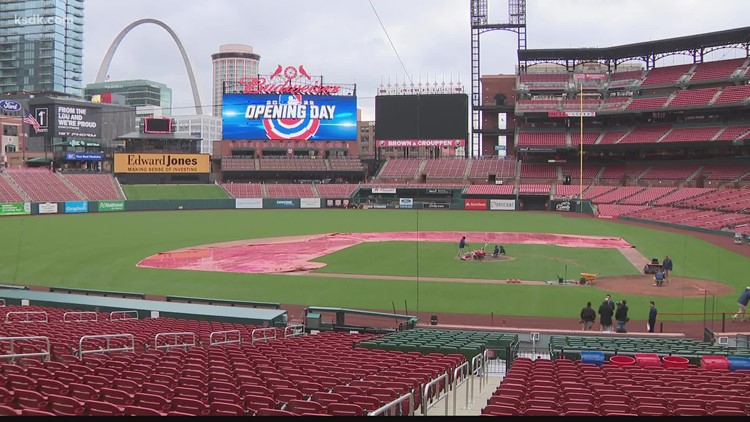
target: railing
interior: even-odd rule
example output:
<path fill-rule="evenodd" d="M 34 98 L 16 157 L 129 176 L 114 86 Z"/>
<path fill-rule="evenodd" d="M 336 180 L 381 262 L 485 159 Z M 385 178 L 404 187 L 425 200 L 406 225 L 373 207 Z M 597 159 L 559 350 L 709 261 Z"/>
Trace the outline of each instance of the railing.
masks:
<path fill-rule="evenodd" d="M 483 386 L 482 378 L 484 375 L 485 379 L 487 371 L 485 369 L 487 359 L 485 354 L 478 354 L 471 359 L 471 374 L 479 378 L 480 379 L 479 386 L 479 392 L 481 393 Z M 472 378 L 470 384 L 471 394 L 472 398 L 474 394 L 474 378 Z"/>
<path fill-rule="evenodd" d="M 453 414 L 455 417 L 456 413 L 457 393 L 458 387 L 469 381 L 471 375 L 471 371 L 469 366 L 469 362 L 465 362 L 453 370 L 453 382 L 452 386 L 453 394 Z M 465 404 L 463 409 L 467 409 L 469 405 L 469 389 L 468 387 L 465 389 L 466 393 Z"/>
<path fill-rule="evenodd" d="M 422 400 L 422 413 L 425 417 L 429 409 L 438 404 L 441 400 L 445 400 L 445 416 L 448 416 L 448 395 L 446 389 L 446 387 L 440 388 L 440 382 L 447 383 L 448 373 L 444 373 L 439 376 L 425 385 L 423 389 Z"/>
<path fill-rule="evenodd" d="M 210 333 L 209 340 L 209 346 L 224 344 L 242 344 L 242 338 L 241 334 L 239 330 L 227 330 L 223 331 L 214 332 Z M 223 340 L 219 340 L 215 341 L 213 337 L 218 337 L 223 334 Z M 237 339 L 229 339 L 230 334 L 236 334 Z"/>
<path fill-rule="evenodd" d="M 5 322 L 8 323 L 14 322 L 23 323 L 44 322 L 48 322 L 48 316 L 46 312 L 42 311 L 11 311 L 6 313 Z M 24 315 L 24 320 L 20 321 L 11 321 L 11 315 Z M 43 315 L 44 320 L 35 320 L 28 318 L 33 315 Z"/>
<path fill-rule="evenodd" d="M 79 340 L 78 356 L 81 361 L 85 354 L 102 353 L 122 351 L 135 352 L 134 341 L 134 336 L 131 334 L 112 334 L 110 335 L 92 335 L 82 336 Z M 106 343 L 106 347 L 98 349 L 84 350 L 84 340 L 105 339 Z M 130 340 L 130 346 L 126 346 L 113 348 L 111 342 L 112 338 L 124 338 Z"/>
<path fill-rule="evenodd" d="M 261 341 L 268 341 L 271 339 L 277 339 L 277 330 L 274 328 L 261 328 L 259 329 L 254 329 L 251 333 L 251 344 L 255 344 L 256 340 Z M 256 333 L 260 334 L 259 338 L 256 338 Z M 267 333 L 271 333 L 273 335 L 267 335 Z"/>
<path fill-rule="evenodd" d="M 30 336 L 26 337 L 0 337 L 0 343 L 9 342 L 9 354 L 4 354 L 0 355 L 0 358 L 9 359 L 11 363 L 15 361 L 16 358 L 31 357 L 42 357 L 43 361 L 49 360 L 50 356 L 50 341 L 48 337 L 44 336 Z M 46 344 L 46 351 L 27 353 L 15 353 L 15 348 L 14 341 L 34 341 L 36 340 L 43 340 Z"/>
<path fill-rule="evenodd" d="M 414 395 L 410 392 L 402 396 L 397 398 L 390 402 L 385 404 L 379 408 L 367 413 L 367 416 L 393 415 L 397 415 L 400 408 L 400 404 L 409 399 L 409 409 L 408 414 L 399 416 L 414 416 Z M 387 413 L 390 409 L 391 413 Z"/>
<path fill-rule="evenodd" d="M 163 349 L 178 348 L 178 347 L 186 349 L 189 347 L 194 347 L 196 344 L 196 336 L 194 332 L 175 332 L 171 333 L 159 333 L 155 335 L 154 340 L 154 349 Z M 169 337 L 174 339 L 174 343 L 170 344 L 165 344 L 159 345 L 159 339 L 164 337 Z M 186 338 L 184 336 L 190 339 L 190 342 L 186 342 L 178 343 L 178 340 Z"/>
<path fill-rule="evenodd" d="M 98 313 L 91 311 L 72 311 L 70 312 L 65 312 L 63 315 L 63 322 L 98 322 Z M 68 316 L 76 316 L 79 318 L 75 320 L 68 320 Z M 83 319 L 87 315 L 93 315 L 93 319 Z"/>
<path fill-rule="evenodd" d="M 136 310 L 130 310 L 126 311 L 113 311 L 110 313 L 109 320 L 112 321 L 126 320 L 133 319 L 138 319 L 138 311 Z M 115 315 L 122 315 L 122 317 L 120 318 L 115 318 Z M 133 317 L 126 317 L 129 315 L 134 315 L 132 314 L 136 315 Z"/>
<path fill-rule="evenodd" d="M 145 299 L 145 293 L 114 291 L 101 290 L 85 289 L 62 287 L 50 287 L 48 291 L 52 292 L 74 294 L 79 294 L 99 296 L 110 297 L 130 298 L 137 299 Z"/>
<path fill-rule="evenodd" d="M 284 338 L 289 337 L 293 337 L 300 336 L 305 334 L 305 329 L 303 324 L 291 324 L 293 325 L 288 325 L 284 328 L 284 332 L 283 336 Z"/>

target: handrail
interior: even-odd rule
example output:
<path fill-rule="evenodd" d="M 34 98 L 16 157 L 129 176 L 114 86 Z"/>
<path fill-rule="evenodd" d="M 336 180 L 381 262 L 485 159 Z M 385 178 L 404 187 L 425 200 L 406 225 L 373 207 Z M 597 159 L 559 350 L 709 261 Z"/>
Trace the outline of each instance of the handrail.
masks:
<path fill-rule="evenodd" d="M 226 330 L 224 331 L 210 332 L 209 343 L 210 346 L 224 344 L 242 344 L 242 338 L 241 334 L 239 330 Z M 237 333 L 237 339 L 233 340 L 227 339 L 230 333 Z M 224 335 L 224 341 L 214 341 L 214 336 L 223 335 Z"/>
<path fill-rule="evenodd" d="M 479 388 L 480 394 L 483 386 L 482 378 L 481 377 L 486 375 L 484 358 L 484 354 L 479 353 L 471 359 L 471 374 L 480 377 Z M 470 388 L 471 386 L 471 395 L 473 399 L 474 393 L 474 380 L 472 377 Z"/>
<path fill-rule="evenodd" d="M 63 322 L 98 322 L 98 313 L 93 311 L 72 311 L 63 313 Z M 68 321 L 67 317 L 70 315 L 74 315 L 79 316 L 79 319 L 77 320 Z M 85 320 L 83 318 L 84 315 L 93 315 L 94 317 L 93 319 Z"/>
<path fill-rule="evenodd" d="M 135 352 L 134 341 L 134 336 L 131 334 L 109 334 L 107 335 L 88 335 L 82 336 L 79 340 L 79 346 L 78 351 L 79 359 L 83 360 L 84 354 L 123 351 Z M 106 347 L 102 349 L 92 350 L 83 350 L 83 346 L 84 340 L 95 339 L 98 338 L 102 338 L 106 339 Z M 118 348 L 111 348 L 111 338 L 126 338 L 130 340 L 130 346 L 126 346 Z"/>
<path fill-rule="evenodd" d="M 469 362 L 466 361 L 454 369 L 453 374 L 453 384 L 452 388 L 453 392 L 453 415 L 456 416 L 457 391 L 459 386 L 464 384 L 469 380 L 471 372 L 469 366 Z M 469 404 L 469 390 L 468 385 L 466 389 L 466 394 L 465 405 L 464 409 L 467 409 Z"/>
<path fill-rule="evenodd" d="M 10 311 L 6 313 L 5 321 L 6 323 L 15 322 L 22 323 L 43 322 L 48 322 L 48 316 L 47 312 L 43 311 Z M 10 321 L 10 315 L 25 315 L 26 320 L 22 321 Z M 37 315 L 40 314 L 44 315 L 44 320 L 29 320 L 28 317 L 30 315 Z"/>
<path fill-rule="evenodd" d="M 382 414 L 391 409 L 397 409 L 396 405 L 398 405 L 406 400 L 409 400 L 409 414 L 400 416 L 414 416 L 414 398 L 413 393 L 409 392 L 395 399 L 390 402 L 385 404 L 379 408 L 367 413 L 366 416 L 378 416 Z"/>
<path fill-rule="evenodd" d="M 175 347 L 181 347 L 185 348 L 197 345 L 196 344 L 196 336 L 194 332 L 173 332 L 169 333 L 157 333 L 154 338 L 154 349 L 160 349 L 162 348 L 167 349 Z M 168 336 L 173 336 L 175 343 L 171 344 L 159 345 L 158 341 L 160 337 L 165 337 Z M 192 343 L 186 343 L 178 344 L 177 341 L 181 336 L 188 336 L 192 339 Z"/>
<path fill-rule="evenodd" d="M 422 413 L 425 417 L 429 408 L 437 404 L 441 400 L 445 399 L 445 416 L 448 416 L 448 395 L 445 387 L 442 391 L 444 394 L 440 395 L 439 383 L 442 380 L 447 382 L 448 374 L 447 372 L 442 374 L 436 378 L 432 380 L 424 386 L 422 397 Z M 428 397 L 433 397 L 429 394 L 434 385 L 438 386 L 435 396 L 437 397 L 432 403 L 428 405 Z"/>
<path fill-rule="evenodd" d="M 128 310 L 126 311 L 114 311 L 110 312 L 110 321 L 126 320 L 133 319 L 138 319 L 138 311 L 136 310 Z M 126 316 L 129 314 L 134 314 L 135 316 L 131 318 L 127 318 L 125 317 L 116 319 L 115 320 L 114 315 L 121 315 Z"/>
<path fill-rule="evenodd" d="M 0 337 L 0 342 L 8 341 L 10 344 L 10 354 L 1 354 L 0 358 L 10 358 L 12 363 L 16 358 L 27 357 L 35 357 L 42 356 L 44 361 L 49 360 L 50 356 L 50 341 L 48 337 L 44 336 L 28 336 L 24 337 Z M 14 353 L 14 341 L 17 340 L 29 341 L 38 340 L 44 340 L 46 343 L 46 352 L 22 353 Z"/>
<path fill-rule="evenodd" d="M 255 333 L 258 332 L 262 334 L 262 337 L 258 340 L 263 340 L 268 341 L 268 339 L 276 339 L 277 337 L 277 332 L 275 328 L 258 328 L 260 329 L 256 329 L 252 330 L 251 335 L 251 344 L 255 344 L 256 338 Z M 267 332 L 272 332 L 273 336 L 266 336 Z"/>
<path fill-rule="evenodd" d="M 288 337 L 292 337 L 304 335 L 305 333 L 305 329 L 303 324 L 292 324 L 285 327 L 284 328 L 284 338 Z"/>

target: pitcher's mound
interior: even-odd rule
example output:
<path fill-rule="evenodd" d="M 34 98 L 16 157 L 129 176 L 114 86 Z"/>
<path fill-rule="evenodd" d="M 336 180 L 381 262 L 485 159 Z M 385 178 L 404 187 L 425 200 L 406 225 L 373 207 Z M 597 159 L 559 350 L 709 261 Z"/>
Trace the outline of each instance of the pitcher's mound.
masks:
<path fill-rule="evenodd" d="M 729 294 L 735 292 L 731 286 L 707 280 L 672 276 L 662 287 L 654 285 L 653 275 L 633 275 L 629 276 L 606 276 L 597 278 L 592 285 L 611 294 L 626 294 L 666 297 L 699 297 Z"/>

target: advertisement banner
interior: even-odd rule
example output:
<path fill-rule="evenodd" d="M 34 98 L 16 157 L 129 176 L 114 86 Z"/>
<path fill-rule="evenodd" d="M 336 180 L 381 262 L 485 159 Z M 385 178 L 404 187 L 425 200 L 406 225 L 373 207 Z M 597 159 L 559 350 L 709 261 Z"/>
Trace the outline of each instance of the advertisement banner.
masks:
<path fill-rule="evenodd" d="M 101 109 L 92 107 L 61 105 L 56 105 L 55 109 L 54 122 L 55 136 L 60 137 L 73 137 L 79 139 L 101 139 Z"/>
<path fill-rule="evenodd" d="M 103 161 L 104 154 L 100 152 L 66 152 L 64 159 L 68 161 Z"/>
<path fill-rule="evenodd" d="M 464 210 L 487 210 L 487 199 L 464 199 Z"/>
<path fill-rule="evenodd" d="M 372 188 L 372 193 L 375 194 L 396 194 L 396 188 Z"/>
<path fill-rule="evenodd" d="M 299 203 L 300 205 L 299 199 L 275 199 L 273 202 L 275 208 L 299 208 Z"/>
<path fill-rule="evenodd" d="M 425 208 L 432 209 L 446 209 L 450 208 L 450 204 L 444 203 L 428 203 L 425 207 Z"/>
<path fill-rule="evenodd" d="M 377 147 L 435 147 L 437 146 L 448 147 L 452 146 L 457 147 L 464 146 L 466 140 L 460 139 L 424 139 L 420 140 L 383 140 L 377 141 Z"/>
<path fill-rule="evenodd" d="M 547 113 L 548 117 L 556 117 L 560 118 L 569 117 L 595 117 L 597 112 L 591 111 L 551 111 Z"/>
<path fill-rule="evenodd" d="M 88 201 L 65 201 L 64 212 L 66 213 L 88 213 Z"/>
<path fill-rule="evenodd" d="M 512 211 L 516 209 L 516 200 L 508 200 L 490 199 L 490 210 Z"/>
<path fill-rule="evenodd" d="M 21 215 L 27 215 L 31 213 L 31 203 L 2 203 L 0 206 L 0 216 Z"/>
<path fill-rule="evenodd" d="M 114 156 L 114 173 L 210 173 L 210 158 L 208 154 L 164 154 L 116 153 Z"/>
<path fill-rule="evenodd" d="M 223 139 L 234 140 L 297 140 L 356 141 L 357 131 L 357 99 L 353 96 L 310 95 L 286 93 L 288 94 L 224 94 L 222 106 L 222 129 Z"/>
<path fill-rule="evenodd" d="M 58 204 L 56 203 L 52 203 L 49 202 L 45 203 L 40 203 L 39 206 L 39 213 L 42 214 L 53 214 L 58 213 Z"/>
<path fill-rule="evenodd" d="M 235 205 L 236 209 L 263 209 L 263 202 L 262 198 L 237 198 Z"/>
<path fill-rule="evenodd" d="M 300 207 L 303 208 L 307 209 L 314 208 L 321 208 L 321 198 L 301 198 L 300 201 Z"/>
<path fill-rule="evenodd" d="M 575 200 L 558 200 L 551 202 L 551 210 L 559 212 L 579 212 L 580 208 L 579 201 Z"/>
<path fill-rule="evenodd" d="M 125 201 L 98 201 L 98 212 L 118 212 L 125 211 Z"/>
<path fill-rule="evenodd" d="M 400 198 L 399 201 L 399 207 L 402 208 L 413 208 L 413 198 Z"/>
<path fill-rule="evenodd" d="M 446 195 L 451 194 L 451 191 L 448 189 L 427 189 L 427 194 L 433 194 Z"/>

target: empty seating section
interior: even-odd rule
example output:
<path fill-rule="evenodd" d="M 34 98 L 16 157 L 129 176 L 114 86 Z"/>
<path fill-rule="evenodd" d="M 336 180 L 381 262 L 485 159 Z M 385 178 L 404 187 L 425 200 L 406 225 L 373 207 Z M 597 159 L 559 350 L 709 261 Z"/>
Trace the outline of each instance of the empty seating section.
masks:
<path fill-rule="evenodd" d="M 518 132 L 517 146 L 567 146 L 566 135 L 564 131 L 547 132 L 525 131 Z"/>
<path fill-rule="evenodd" d="M 750 99 L 750 85 L 746 84 L 745 85 L 729 86 L 724 87 L 722 91 L 716 100 L 711 105 L 724 104 L 737 104 L 745 102 Z"/>
<path fill-rule="evenodd" d="M 462 179 L 466 171 L 467 160 L 463 158 L 442 158 L 440 159 L 431 159 L 427 160 L 424 171 L 428 179 L 436 178 L 453 179 Z"/>
<path fill-rule="evenodd" d="M 326 170 L 326 162 L 322 159 L 312 159 L 308 158 L 292 159 L 283 158 L 279 159 L 269 158 L 259 158 L 260 167 L 259 170 L 266 171 L 322 171 Z"/>
<path fill-rule="evenodd" d="M 630 217 L 654 221 L 671 223 L 714 230 L 719 230 L 745 224 L 750 224 L 750 214 L 733 213 L 727 212 L 705 210 L 688 208 L 681 208 L 664 206 L 646 209 L 636 213 L 629 214 Z"/>
<path fill-rule="evenodd" d="M 680 188 L 665 196 L 655 201 L 653 205 L 668 205 L 673 204 L 695 197 L 706 195 L 713 191 L 715 189 L 705 188 Z"/>
<path fill-rule="evenodd" d="M 237 198 L 260 198 L 264 197 L 263 192 L 263 185 L 255 183 L 222 183 L 221 187 L 227 191 L 232 197 Z"/>
<path fill-rule="evenodd" d="M 521 180 L 530 179 L 557 179 L 557 166 L 548 164 L 538 163 L 529 163 L 521 162 L 521 172 L 520 174 Z"/>
<path fill-rule="evenodd" d="M 701 63 L 697 64 L 692 75 L 689 80 L 690 83 L 707 80 L 718 80 L 730 78 L 735 71 L 743 65 L 746 59 L 744 58 L 740 58 L 736 59 L 722 60 Z"/>
<path fill-rule="evenodd" d="M 221 157 L 221 167 L 223 171 L 252 171 L 256 170 L 256 163 L 254 158 L 250 157 Z"/>
<path fill-rule="evenodd" d="M 318 197 L 314 190 L 313 185 L 301 184 L 267 184 L 266 187 L 269 198 L 309 198 Z"/>
<path fill-rule="evenodd" d="M 570 79 L 570 75 L 567 73 L 542 73 L 538 74 L 521 74 L 519 77 L 519 82 L 524 85 L 525 85 L 530 89 L 551 89 L 555 90 L 564 89 L 567 85 Z"/>
<path fill-rule="evenodd" d="M 562 109 L 566 111 L 580 111 L 581 107 L 581 103 L 580 99 L 565 99 L 562 105 Z M 585 98 L 583 101 L 583 110 L 586 111 L 596 110 L 600 107 L 601 103 L 600 99 Z"/>
<path fill-rule="evenodd" d="M 57 174 L 45 169 L 19 169 L 14 168 L 7 169 L 7 173 L 30 198 L 36 202 L 57 202 L 81 200 L 84 199 L 69 187 L 63 181 Z"/>
<path fill-rule="evenodd" d="M 716 141 L 730 141 L 746 139 L 750 136 L 750 125 L 729 125 L 716 137 Z"/>
<path fill-rule="evenodd" d="M 498 159 L 494 158 L 480 158 L 470 160 L 468 165 L 470 166 L 469 175 L 469 179 L 474 179 L 487 180 L 490 175 L 494 175 L 497 180 L 515 178 L 516 172 L 517 160 L 513 158 Z"/>
<path fill-rule="evenodd" d="M 520 194 L 538 194 L 549 195 L 551 192 L 551 184 L 520 184 L 518 190 Z"/>
<path fill-rule="evenodd" d="M 355 171 L 360 172 L 365 170 L 363 163 L 358 159 L 329 159 L 330 166 L 332 171 Z"/>
<path fill-rule="evenodd" d="M 673 127 L 670 125 L 652 125 L 650 126 L 641 126 L 637 127 L 618 141 L 618 144 L 649 143 L 653 143 L 656 142 L 668 131 Z"/>
<path fill-rule="evenodd" d="M 417 172 L 422 161 L 421 159 L 402 159 L 399 158 L 387 160 L 379 174 L 378 179 L 396 179 L 409 180 L 417 177 Z"/>
<path fill-rule="evenodd" d="M 0 174 L 0 202 L 20 202 L 24 200 L 22 196 L 17 193 L 13 188 L 10 183 L 3 174 Z"/>
<path fill-rule="evenodd" d="M 357 188 L 357 185 L 351 184 L 317 184 L 316 188 L 321 198 L 350 198 Z"/>
<path fill-rule="evenodd" d="M 516 102 L 516 107 L 519 111 L 542 110 L 557 110 L 559 105 L 559 99 L 532 99 L 530 100 L 520 100 Z"/>
<path fill-rule="evenodd" d="M 637 178 L 647 170 L 651 166 L 643 165 L 608 164 L 604 166 L 604 170 L 599 177 L 601 179 L 614 179 L 619 180 L 625 177 L 634 179 Z"/>
<path fill-rule="evenodd" d="M 583 131 L 583 141 L 584 145 L 590 145 L 595 144 L 599 137 L 601 136 L 602 132 L 597 131 L 595 132 Z M 570 133 L 572 146 L 579 146 L 580 144 L 581 134 L 579 130 L 572 130 Z"/>
<path fill-rule="evenodd" d="M 665 196 L 673 192 L 678 188 L 670 187 L 651 187 L 653 188 L 648 188 L 633 195 L 619 202 L 623 205 L 644 205 L 649 204 L 664 196 Z"/>
<path fill-rule="evenodd" d="M 631 99 L 631 97 L 614 97 L 612 98 L 608 98 L 603 101 L 601 107 L 601 111 L 605 111 L 622 110 Z"/>
<path fill-rule="evenodd" d="M 463 195 L 510 195 L 514 194 L 515 186 L 513 185 L 472 185 L 467 187 Z"/>
<path fill-rule="evenodd" d="M 639 70 L 634 71 L 630 71 L 614 72 L 610 74 L 610 81 L 608 86 L 611 88 L 618 88 L 627 87 L 631 85 L 636 81 L 642 79 L 643 75 L 643 71 Z"/>
<path fill-rule="evenodd" d="M 608 204 L 598 204 L 597 207 L 597 217 L 602 218 L 614 218 L 627 214 L 649 208 L 648 206 L 640 205 L 630 205 Z"/>
<path fill-rule="evenodd" d="M 597 197 L 605 194 L 615 189 L 617 186 L 593 186 L 583 191 L 583 199 L 593 199 Z"/>
<path fill-rule="evenodd" d="M 700 167 L 700 164 L 665 164 L 657 163 L 648 168 L 640 177 L 639 180 L 643 181 L 650 180 L 680 180 L 685 181 L 695 174 L 696 174 Z"/>
<path fill-rule="evenodd" d="M 675 96 L 669 104 L 669 108 L 686 107 L 705 106 L 709 104 L 717 93 L 719 92 L 720 88 L 704 88 L 700 89 L 679 90 Z"/>
<path fill-rule="evenodd" d="M 664 107 L 666 103 L 670 96 L 659 96 L 657 97 L 634 97 L 630 103 L 626 106 L 625 110 L 645 110 L 656 109 Z"/>
<path fill-rule="evenodd" d="M 598 143 L 600 145 L 614 144 L 625 135 L 631 128 L 623 128 L 621 129 L 610 129 L 605 131 Z"/>
<path fill-rule="evenodd" d="M 704 175 L 706 180 L 735 180 L 747 175 L 750 171 L 750 163 L 746 162 L 736 162 L 738 163 L 728 162 L 729 163 L 707 164 L 702 167 L 702 174 Z"/>
<path fill-rule="evenodd" d="M 617 203 L 622 200 L 626 198 L 642 191 L 647 188 L 639 186 L 626 186 L 622 187 L 619 187 L 604 194 L 592 199 L 593 204 L 612 204 Z"/>
<path fill-rule="evenodd" d="M 704 142 L 712 140 L 723 127 L 717 126 L 709 126 L 707 127 L 691 127 L 673 128 L 665 137 L 661 139 L 660 143 L 673 142 Z"/>
<path fill-rule="evenodd" d="M 671 66 L 650 69 L 641 84 L 641 86 L 666 85 L 674 84 L 679 80 L 681 76 L 688 72 L 693 66 L 693 64 L 685 64 L 681 65 Z"/>
<path fill-rule="evenodd" d="M 89 200 L 113 200 L 124 199 L 122 194 L 111 174 L 67 174 L 59 176 L 66 179 L 79 191 Z"/>
<path fill-rule="evenodd" d="M 586 183 L 582 186 L 578 185 L 563 185 L 559 184 L 555 186 L 555 191 L 554 198 L 566 198 L 579 197 L 581 187 L 584 193 L 589 187 Z"/>
<path fill-rule="evenodd" d="M 569 175 L 572 179 L 577 180 L 581 179 L 581 171 L 580 164 L 575 164 L 567 163 L 562 166 L 562 172 L 563 176 Z M 598 174 L 601 170 L 601 166 L 595 165 L 591 165 L 584 163 L 582 176 L 583 180 L 587 180 L 594 179 Z"/>

